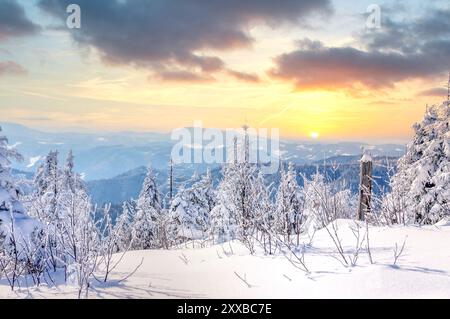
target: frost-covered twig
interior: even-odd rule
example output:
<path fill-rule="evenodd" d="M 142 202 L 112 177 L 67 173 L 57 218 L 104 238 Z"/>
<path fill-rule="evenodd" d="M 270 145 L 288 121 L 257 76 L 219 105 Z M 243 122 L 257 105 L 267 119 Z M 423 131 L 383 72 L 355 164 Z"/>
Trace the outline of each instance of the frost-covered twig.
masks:
<path fill-rule="evenodd" d="M 140 263 L 137 265 L 133 271 L 123 278 L 117 281 L 119 283 L 126 280 L 135 274 L 137 271 L 142 265 L 144 261 L 144 258 L 142 258 Z"/>
<path fill-rule="evenodd" d="M 180 257 L 179 255 L 179 259 L 181 259 L 185 265 L 188 265 L 189 263 L 189 261 L 187 257 L 182 253 Z"/>
<path fill-rule="evenodd" d="M 246 279 L 246 278 L 241 277 L 235 270 L 234 273 L 240 280 L 246 284 L 248 288 L 252 288 L 252 287 L 248 282 Z M 244 277 L 246 277 L 245 274 Z"/>
<path fill-rule="evenodd" d="M 406 244 L 407 236 L 406 236 L 404 241 L 400 249 L 400 251 L 397 243 L 395 243 L 394 252 L 394 261 L 393 265 L 395 266 L 398 260 L 401 256 L 404 250 Z"/>

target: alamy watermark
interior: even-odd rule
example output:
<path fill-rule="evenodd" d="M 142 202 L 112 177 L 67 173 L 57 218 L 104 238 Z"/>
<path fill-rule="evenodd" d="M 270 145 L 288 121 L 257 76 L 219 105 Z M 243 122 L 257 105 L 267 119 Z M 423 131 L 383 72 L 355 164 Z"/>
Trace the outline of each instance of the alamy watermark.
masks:
<path fill-rule="evenodd" d="M 66 20 L 66 24 L 69 29 L 80 29 L 81 27 L 81 9 L 79 5 L 77 4 L 71 4 L 67 6 L 66 11 L 69 14 Z"/>
<path fill-rule="evenodd" d="M 369 29 L 380 29 L 381 27 L 381 7 L 377 4 L 371 4 L 367 7 L 366 12 L 368 16 L 366 20 L 366 28 Z"/>
<path fill-rule="evenodd" d="M 257 129 L 246 126 L 242 128 L 236 129 L 231 128 L 224 130 L 208 128 L 203 128 L 202 121 L 195 121 L 193 128 L 179 128 L 174 130 L 171 135 L 171 139 L 177 143 L 172 147 L 171 157 L 173 164 L 206 164 L 247 163 L 256 164 L 260 167 L 262 174 L 273 174 L 278 171 L 280 162 L 279 129 L 273 129 L 261 128 Z"/>
<path fill-rule="evenodd" d="M 367 7 L 366 12 L 368 15 L 366 19 L 366 29 L 377 29 L 381 28 L 381 9 L 380 5 L 376 4 L 371 4 Z M 69 29 L 81 29 L 81 7 L 77 4 L 71 4 L 66 7 L 66 12 L 68 15 L 66 20 L 66 24 Z"/>

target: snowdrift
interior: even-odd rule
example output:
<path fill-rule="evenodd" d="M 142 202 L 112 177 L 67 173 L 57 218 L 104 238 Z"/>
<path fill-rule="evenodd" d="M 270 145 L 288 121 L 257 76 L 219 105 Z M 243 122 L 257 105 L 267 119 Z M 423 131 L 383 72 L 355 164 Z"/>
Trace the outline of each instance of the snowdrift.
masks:
<path fill-rule="evenodd" d="M 344 267 L 337 259 L 336 250 L 325 228 L 315 234 L 311 245 L 306 248 L 305 261 L 311 273 L 306 273 L 296 268 L 282 255 L 266 256 L 260 252 L 251 256 L 247 249 L 236 241 L 204 248 L 192 248 L 188 246 L 173 250 L 153 250 L 128 252 L 112 276 L 112 280 L 105 284 L 93 283 L 90 298 L 450 298 L 450 225 L 445 222 L 439 225 L 420 227 L 370 227 L 370 241 L 374 264 L 371 264 L 366 253 L 362 252 L 355 267 Z M 16 293 L 11 293 L 6 285 L 0 285 L 0 297 L 67 298 L 76 298 L 75 288 L 66 286 L 30 288 L 29 293 L 24 289 Z M 337 220 L 336 225 L 346 253 L 351 254 L 354 248 L 353 221 Z M 396 244 L 400 245 L 406 240 L 405 249 L 394 267 L 394 248 Z M 126 278 L 140 263 L 141 265 L 130 277 Z M 306 245 L 310 238 L 302 238 Z"/>

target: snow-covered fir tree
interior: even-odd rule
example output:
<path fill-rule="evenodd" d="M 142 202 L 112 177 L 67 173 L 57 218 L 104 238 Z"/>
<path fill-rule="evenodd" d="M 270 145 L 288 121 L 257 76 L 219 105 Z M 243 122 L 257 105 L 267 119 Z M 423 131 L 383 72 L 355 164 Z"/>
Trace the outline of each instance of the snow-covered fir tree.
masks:
<path fill-rule="evenodd" d="M 276 230 L 275 207 L 271 200 L 270 188 L 266 186 L 265 180 L 262 172 L 259 172 L 254 184 L 255 204 L 254 211 L 255 209 L 254 217 L 257 231 L 261 237 L 261 242 L 266 252 L 270 254 L 274 251 L 274 237 Z"/>
<path fill-rule="evenodd" d="M 154 176 L 151 168 L 149 168 L 137 201 L 136 210 L 132 226 L 133 249 L 148 249 L 160 246 L 161 242 L 165 237 L 164 230 L 162 224 L 165 223 L 162 208 L 161 196 L 158 190 Z"/>
<path fill-rule="evenodd" d="M 295 167 L 293 163 L 289 163 L 287 172 L 286 173 L 282 167 L 281 174 L 281 178 L 277 194 L 275 206 L 276 210 L 275 214 L 278 232 L 288 236 L 295 234 L 299 234 L 301 230 L 301 225 L 303 222 L 303 212 L 304 200 L 302 196 L 301 190 L 297 182 Z"/>
<path fill-rule="evenodd" d="M 408 145 L 406 154 L 398 162 L 398 170 L 392 181 L 392 192 L 384 199 L 384 209 L 390 213 L 390 221 L 394 223 L 405 223 L 414 222 L 420 224 L 431 224 L 437 222 L 445 216 L 450 214 L 450 133 L 449 128 L 450 108 L 448 103 L 428 107 L 422 121 L 414 125 L 414 138 Z"/>
<path fill-rule="evenodd" d="M 70 150 L 67 156 L 65 165 L 61 173 L 61 177 L 60 184 L 62 191 L 68 191 L 74 193 L 76 189 L 84 189 L 85 191 L 85 186 L 83 181 L 80 175 L 74 171 L 74 156 L 72 150 Z"/>
<path fill-rule="evenodd" d="M 132 203 L 128 202 L 124 202 L 123 205 L 122 212 L 117 218 L 114 227 L 115 236 L 117 237 L 116 252 L 125 251 L 130 248 L 132 238 L 131 229 L 132 219 L 134 215 L 134 207 Z"/>
<path fill-rule="evenodd" d="M 45 243 L 50 262 L 55 270 L 60 267 L 64 267 L 67 271 L 69 265 L 75 261 L 71 255 L 75 255 L 81 244 L 78 240 L 82 240 L 80 233 L 86 231 L 86 227 L 90 227 L 89 233 L 95 231 L 93 216 L 93 208 L 85 186 L 79 174 L 74 171 L 74 156 L 70 151 L 63 169 L 59 168 L 58 152 L 54 151 L 50 151 L 46 158 L 38 168 L 34 178 L 34 191 L 29 202 L 29 213 L 41 222 L 45 236 Z"/>
<path fill-rule="evenodd" d="M 217 194 L 217 204 L 211 212 L 211 226 L 210 233 L 216 242 L 222 242 L 236 238 L 245 241 L 251 237 L 256 229 L 255 226 L 255 218 L 256 198 L 255 181 L 257 177 L 257 166 L 248 162 L 248 157 L 244 155 L 244 160 L 228 164 L 223 169 L 223 178 L 218 187 Z M 249 151 L 244 149 L 243 154 L 247 154 Z"/>
<path fill-rule="evenodd" d="M 34 191 L 31 200 L 29 201 L 31 206 L 29 208 L 30 215 L 37 218 L 46 225 L 57 222 L 59 219 L 60 208 L 58 203 L 58 199 L 60 187 L 60 171 L 58 167 L 58 151 L 52 151 L 51 150 L 37 170 L 34 177 Z"/>
<path fill-rule="evenodd" d="M 10 167 L 12 159 L 20 161 L 23 159 L 22 157 L 15 149 L 8 146 L 8 139 L 4 136 L 0 135 L 0 212 L 8 212 L 8 215 L 11 209 L 13 213 L 24 213 L 24 209 L 19 199 L 21 192 L 20 188 L 15 185 L 14 180 L 12 176 Z M 2 130 L 0 126 L 0 134 L 1 134 Z"/>
<path fill-rule="evenodd" d="M 0 277 L 8 276 L 8 281 L 13 289 L 19 275 L 25 273 L 29 274 L 40 271 L 45 267 L 44 260 L 41 248 L 41 226 L 39 222 L 28 216 L 20 200 L 22 194 L 21 190 L 16 184 L 11 172 L 11 160 L 16 160 L 21 161 L 22 157 L 15 148 L 9 146 L 7 138 L 1 134 L 0 139 L 0 263 L 2 271 Z M 0 126 L 0 134 L 2 130 Z"/>
<path fill-rule="evenodd" d="M 189 183 L 192 186 L 180 189 L 175 197 L 172 201 L 170 209 L 171 223 L 171 232 L 176 242 L 180 242 L 192 239 L 200 239 L 205 237 L 210 225 L 210 213 L 215 205 L 215 195 L 210 171 L 208 170 L 206 174 L 200 178 L 195 172 Z"/>

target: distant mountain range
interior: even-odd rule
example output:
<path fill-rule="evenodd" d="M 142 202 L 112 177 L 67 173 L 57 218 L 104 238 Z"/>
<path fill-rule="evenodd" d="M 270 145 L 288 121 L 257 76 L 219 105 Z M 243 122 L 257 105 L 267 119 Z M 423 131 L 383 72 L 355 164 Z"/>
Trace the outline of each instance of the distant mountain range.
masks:
<path fill-rule="evenodd" d="M 110 179 L 119 180 L 126 180 L 128 176 L 134 172 L 139 171 L 139 167 L 151 165 L 164 178 L 171 150 L 176 141 L 172 141 L 169 134 L 153 133 L 122 132 L 114 133 L 52 133 L 35 130 L 18 124 L 8 123 L 0 123 L 11 144 L 21 152 L 25 159 L 23 163 L 14 163 L 14 168 L 26 172 L 34 172 L 37 166 L 50 150 L 58 150 L 61 154 L 60 161 L 64 160 L 68 151 L 72 149 L 75 155 L 76 169 L 88 182 L 97 183 Z M 280 155 L 283 161 L 291 161 L 299 165 L 315 164 L 325 161 L 348 161 L 352 156 L 355 161 L 361 152 L 361 147 L 371 150 L 373 156 L 381 156 L 398 157 L 404 154 L 406 146 L 394 144 L 371 145 L 366 143 L 355 142 L 329 143 L 312 143 L 308 141 L 280 141 Z M 195 170 L 202 174 L 206 169 L 206 165 L 197 164 L 195 165 L 185 165 L 179 169 L 182 178 L 192 175 Z M 213 165 L 212 169 L 219 169 L 219 165 Z"/>
<path fill-rule="evenodd" d="M 106 203 L 120 204 L 123 202 L 132 198 L 136 199 L 141 189 L 147 170 L 145 167 L 139 167 L 110 179 L 106 179 L 87 182 L 88 188 L 94 202 L 100 205 Z M 317 172 L 324 174 L 329 181 L 338 181 L 348 188 L 354 193 L 358 192 L 359 178 L 359 156 L 335 156 L 325 163 L 321 161 L 309 164 L 296 164 L 297 179 L 299 184 L 303 186 L 303 176 L 309 179 Z M 388 173 L 386 167 L 386 161 L 388 161 L 390 166 L 395 167 L 397 159 L 396 157 L 374 157 L 374 170 L 373 174 L 376 184 L 374 188 L 374 193 L 379 193 L 384 189 L 388 190 Z M 192 174 L 190 169 L 184 169 L 181 165 L 174 168 L 174 191 L 185 185 L 189 186 L 189 181 Z M 167 170 L 155 170 L 159 189 L 165 196 L 168 192 L 168 177 Z M 280 174 L 266 175 L 266 183 L 275 189 L 279 186 Z M 222 177 L 221 168 L 217 167 L 211 171 L 215 187 L 217 186 Z"/>

